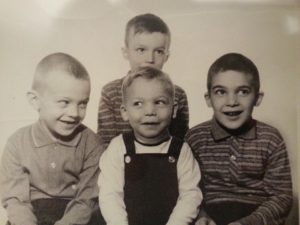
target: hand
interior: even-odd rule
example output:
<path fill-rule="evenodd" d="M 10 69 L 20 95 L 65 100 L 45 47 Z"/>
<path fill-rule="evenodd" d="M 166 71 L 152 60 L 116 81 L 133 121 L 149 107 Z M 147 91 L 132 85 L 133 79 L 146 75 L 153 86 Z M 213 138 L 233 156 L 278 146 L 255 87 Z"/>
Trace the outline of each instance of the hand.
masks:
<path fill-rule="evenodd" d="M 211 218 L 207 217 L 201 217 L 196 221 L 195 225 L 216 225 L 216 224 Z"/>

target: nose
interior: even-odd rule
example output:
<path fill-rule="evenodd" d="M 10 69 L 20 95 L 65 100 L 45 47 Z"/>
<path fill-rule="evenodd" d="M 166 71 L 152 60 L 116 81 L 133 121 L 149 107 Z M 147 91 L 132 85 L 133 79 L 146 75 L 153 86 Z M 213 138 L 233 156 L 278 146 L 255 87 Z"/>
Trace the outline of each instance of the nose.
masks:
<path fill-rule="evenodd" d="M 153 116 L 156 115 L 155 108 L 153 104 L 146 104 L 145 107 L 144 111 L 145 109 L 145 115 L 149 116 Z"/>
<path fill-rule="evenodd" d="M 227 98 L 227 105 L 232 107 L 233 106 L 239 105 L 238 104 L 238 96 L 236 94 L 232 93 L 233 94 L 229 94 Z"/>
<path fill-rule="evenodd" d="M 153 64 L 155 60 L 155 53 L 152 51 L 148 51 L 146 57 L 146 62 L 149 63 Z"/>
<path fill-rule="evenodd" d="M 78 118 L 80 114 L 79 109 L 80 108 L 76 105 L 70 105 L 68 108 L 67 112 L 68 116 L 75 118 Z"/>

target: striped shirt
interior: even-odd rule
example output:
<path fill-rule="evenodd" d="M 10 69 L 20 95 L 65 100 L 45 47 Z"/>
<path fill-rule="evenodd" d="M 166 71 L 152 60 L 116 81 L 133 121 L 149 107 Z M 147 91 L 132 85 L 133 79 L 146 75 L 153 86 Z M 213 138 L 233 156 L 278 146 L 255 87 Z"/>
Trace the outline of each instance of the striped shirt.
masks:
<path fill-rule="evenodd" d="M 124 77 L 122 79 L 118 79 L 110 82 L 103 87 L 100 100 L 98 112 L 98 126 L 97 131 L 98 135 L 102 138 L 106 148 L 112 138 L 117 136 L 123 132 L 127 132 L 131 130 L 131 128 L 128 122 L 123 120 L 121 116 L 120 107 L 122 103 L 122 97 L 121 88 Z M 188 129 L 189 118 L 189 114 L 187 97 L 185 91 L 181 88 L 175 84 L 175 100 L 178 104 L 178 108 L 176 118 L 172 120 L 169 128 L 171 135 L 183 138 L 186 133 Z"/>
<path fill-rule="evenodd" d="M 186 140 L 191 147 L 198 162 L 199 162 L 202 174 L 202 181 L 201 185 L 204 197 L 203 202 L 208 205 L 216 203 L 235 202 L 254 204 L 259 206 L 252 214 L 239 220 L 240 223 L 249 225 L 266 224 L 271 225 L 282 224 L 286 218 L 291 208 L 292 202 L 292 186 L 289 162 L 285 144 L 279 132 L 274 128 L 264 123 L 254 120 L 251 121 L 251 125 L 241 133 L 236 135 L 231 135 L 225 130 L 213 119 L 193 127 L 187 133 Z"/>

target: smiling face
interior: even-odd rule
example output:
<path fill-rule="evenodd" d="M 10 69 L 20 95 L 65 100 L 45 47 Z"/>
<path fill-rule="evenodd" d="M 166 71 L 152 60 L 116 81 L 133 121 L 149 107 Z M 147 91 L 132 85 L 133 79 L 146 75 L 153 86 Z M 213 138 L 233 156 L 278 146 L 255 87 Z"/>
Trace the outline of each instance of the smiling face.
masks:
<path fill-rule="evenodd" d="M 134 131 L 135 137 L 141 142 L 147 144 L 155 144 L 160 142 L 169 136 L 168 127 L 172 118 L 172 115 L 176 115 L 176 109 L 173 110 L 173 101 L 172 97 L 166 89 L 163 82 L 157 79 L 146 79 L 138 76 L 126 90 L 124 103 L 121 107 L 122 116 L 124 120 L 129 122 Z"/>
<path fill-rule="evenodd" d="M 213 108 L 214 116 L 219 123 L 226 128 L 230 130 L 235 130 L 239 128 L 247 122 L 251 117 L 254 106 L 258 106 L 263 98 L 263 93 L 256 93 L 251 81 L 252 77 L 251 76 L 241 72 L 230 70 L 224 72 L 220 72 L 214 75 L 212 79 L 211 88 L 208 94 L 205 95 L 206 101 L 208 106 Z"/>
<path fill-rule="evenodd" d="M 35 106 L 40 115 L 40 119 L 45 127 L 47 128 L 54 137 L 59 139 L 70 136 L 81 123 L 85 116 L 87 104 L 89 100 L 90 88 L 90 84 L 89 80 L 83 79 L 78 79 L 68 74 L 66 71 L 55 70 L 48 73 L 45 79 L 42 90 L 36 92 L 32 92 L 29 94 L 34 95 Z"/>
<path fill-rule="evenodd" d="M 168 35 L 159 32 L 147 33 L 149 32 L 135 33 L 132 27 L 128 35 L 128 41 L 127 45 L 123 50 L 123 54 L 125 58 L 129 61 L 131 69 L 135 69 L 141 66 L 149 66 L 153 67 L 157 69 L 162 69 L 163 65 L 167 61 L 169 53 L 168 52 L 170 39 Z"/>

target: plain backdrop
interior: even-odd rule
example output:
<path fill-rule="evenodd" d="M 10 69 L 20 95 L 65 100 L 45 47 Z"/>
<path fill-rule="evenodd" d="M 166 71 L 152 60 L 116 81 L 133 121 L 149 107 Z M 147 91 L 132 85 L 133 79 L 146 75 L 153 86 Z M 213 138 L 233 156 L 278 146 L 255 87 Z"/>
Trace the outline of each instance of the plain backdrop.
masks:
<path fill-rule="evenodd" d="M 18 128 L 36 121 L 38 114 L 30 107 L 25 96 L 31 85 L 32 76 L 36 65 L 42 57 L 57 51 L 69 53 L 81 61 L 86 67 L 90 74 L 92 82 L 92 89 L 90 101 L 84 123 L 96 131 L 97 123 L 97 111 L 101 88 L 108 82 L 125 75 L 129 68 L 128 63 L 121 54 L 121 48 L 124 44 L 124 33 L 126 22 L 137 14 L 149 12 L 159 15 L 169 26 L 172 34 L 171 55 L 163 70 L 169 74 L 174 82 L 184 88 L 188 96 L 190 111 L 190 127 L 211 118 L 212 112 L 206 105 L 203 97 L 205 90 L 206 75 L 209 67 L 214 60 L 223 54 L 230 52 L 238 52 L 247 56 L 255 62 L 260 72 L 262 90 L 266 93 L 261 106 L 255 108 L 254 117 L 278 128 L 286 141 L 292 169 L 295 202 L 287 224 L 292 225 L 298 224 L 299 169 L 297 165 L 299 161 L 300 139 L 300 92 L 300 9 L 297 0 L 281 4 L 266 0 L 264 4 L 244 3 L 198 3 L 194 1 L 172 0 L 158 1 L 116 0 L 98 1 L 88 0 L 84 1 L 74 0 L 60 8 L 59 4 L 51 7 L 34 0 L 20 1 L 15 0 L 5 1 L 0 0 L 0 7 L 0 112 L 0 154 L 1 154 L 7 138 Z M 0 209 L 0 225 L 4 224 L 6 218 L 5 211 Z"/>

